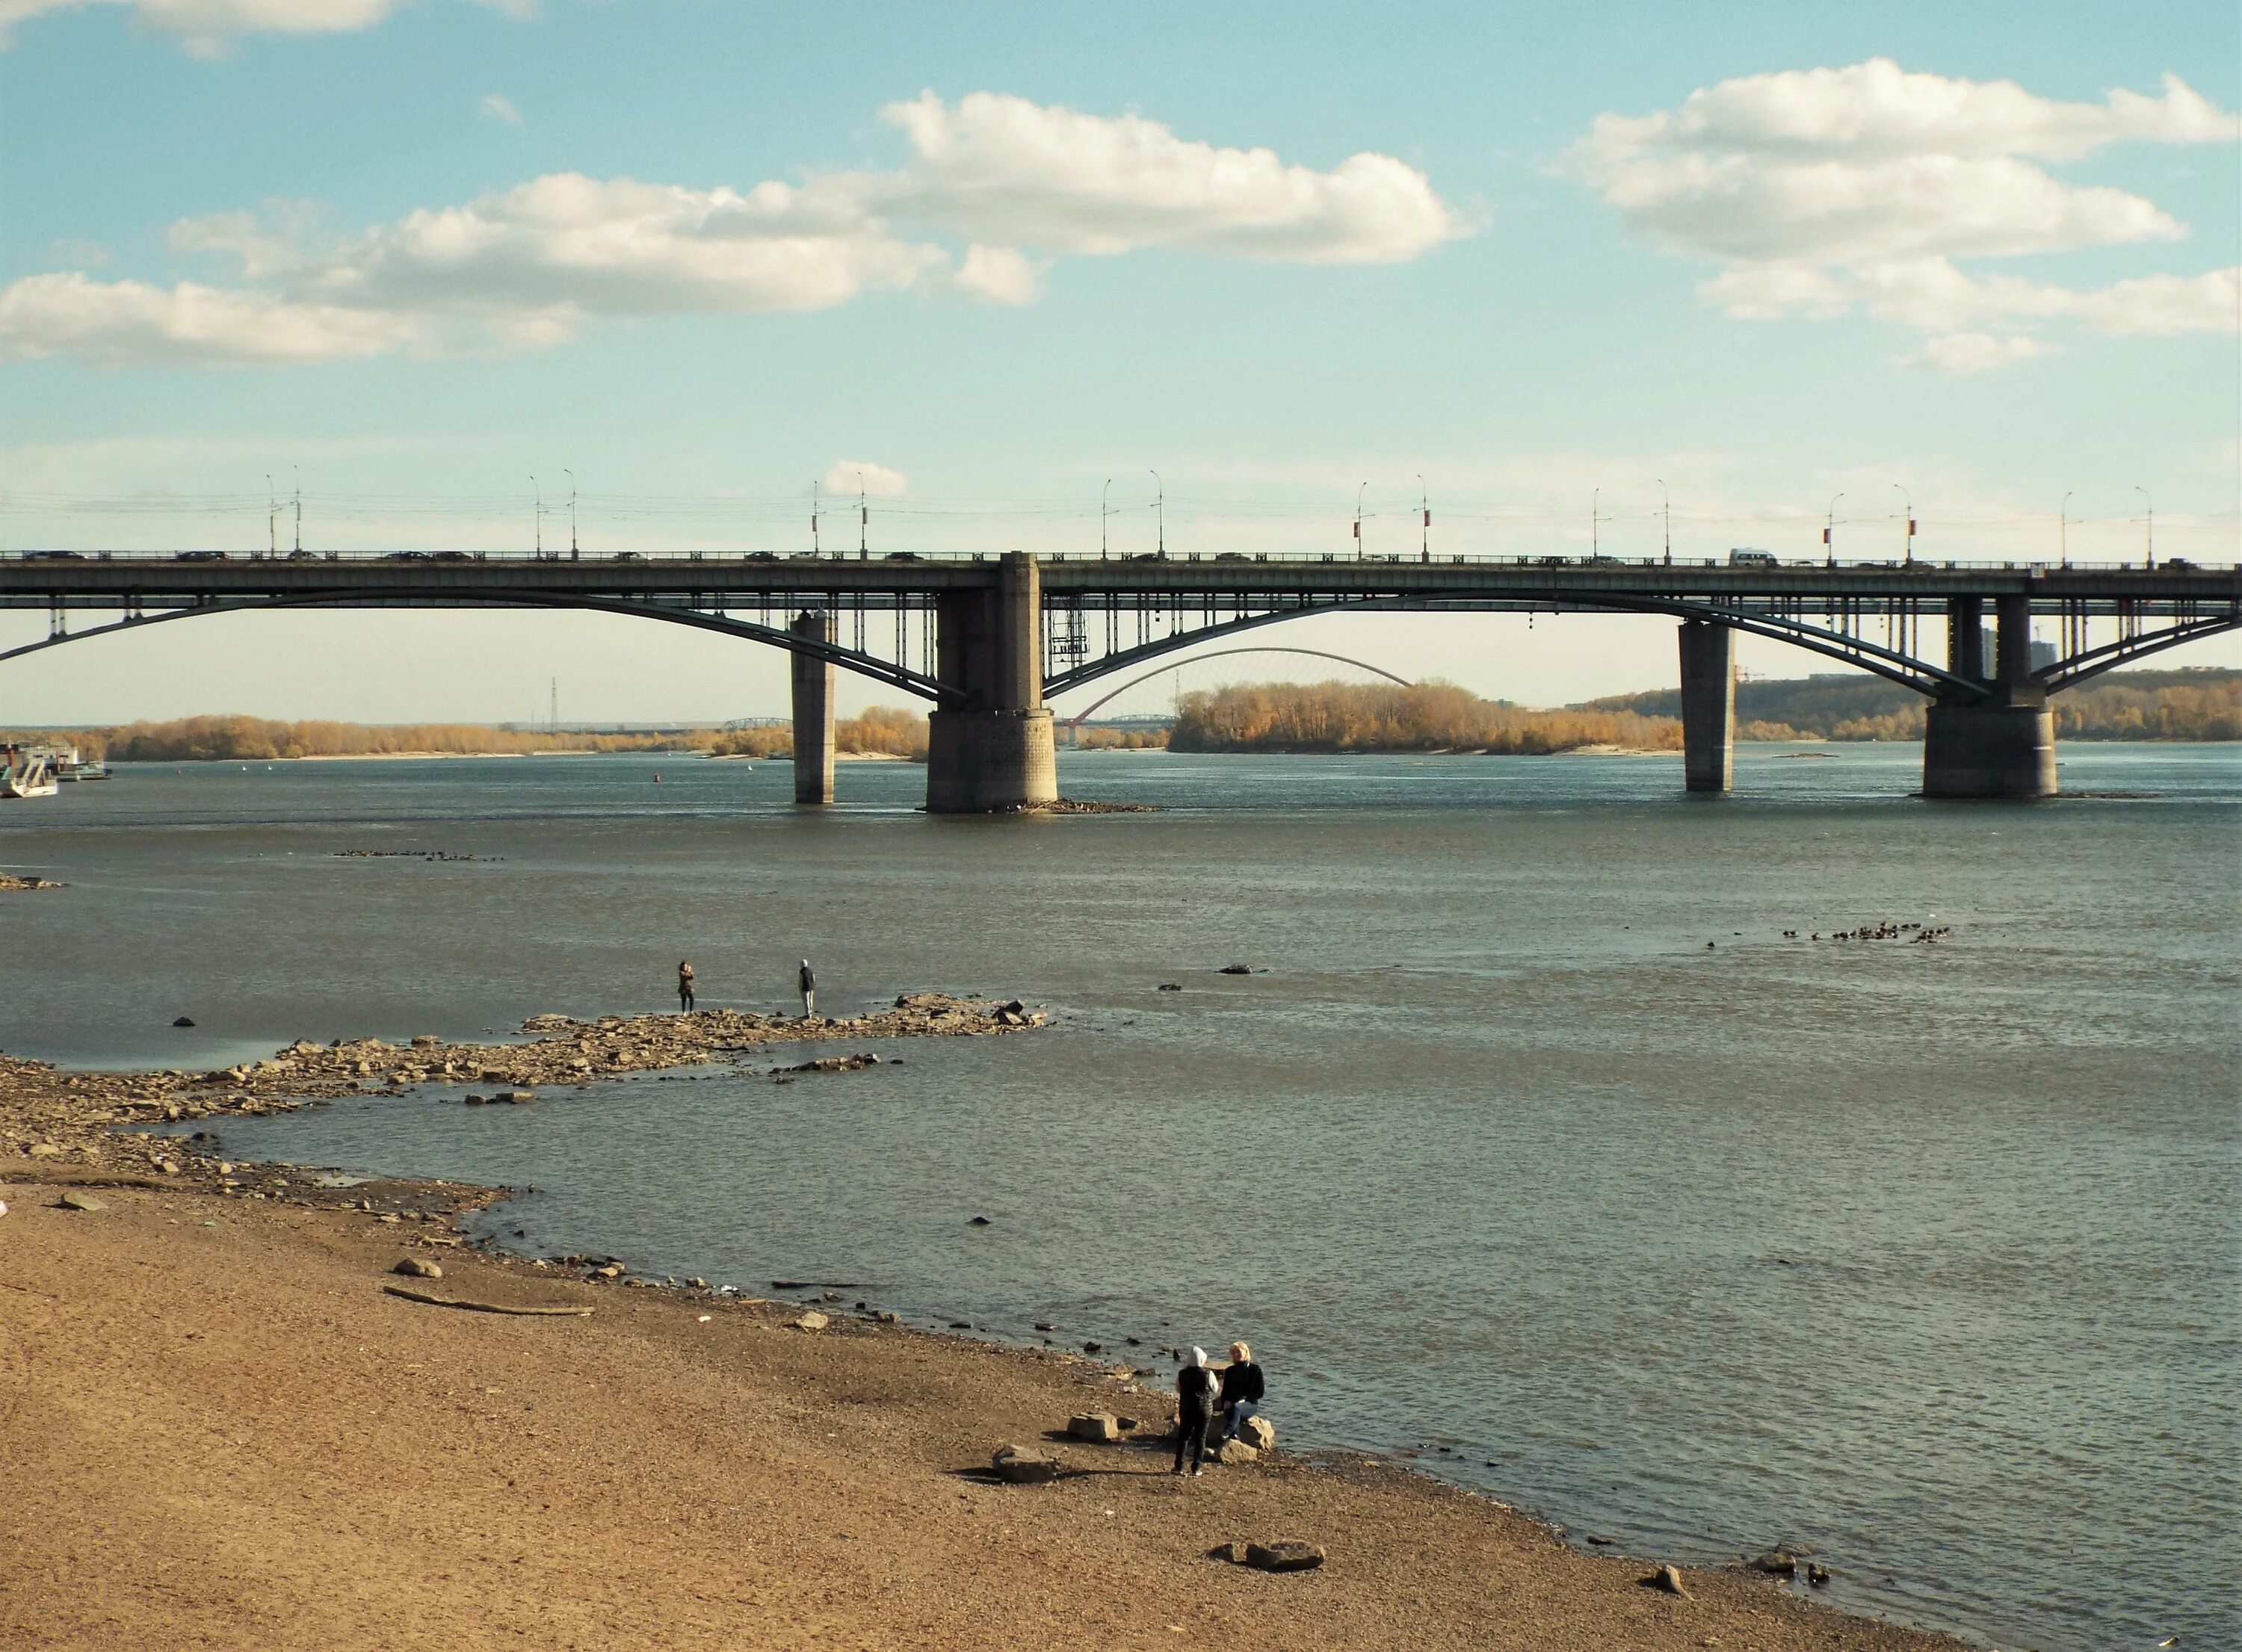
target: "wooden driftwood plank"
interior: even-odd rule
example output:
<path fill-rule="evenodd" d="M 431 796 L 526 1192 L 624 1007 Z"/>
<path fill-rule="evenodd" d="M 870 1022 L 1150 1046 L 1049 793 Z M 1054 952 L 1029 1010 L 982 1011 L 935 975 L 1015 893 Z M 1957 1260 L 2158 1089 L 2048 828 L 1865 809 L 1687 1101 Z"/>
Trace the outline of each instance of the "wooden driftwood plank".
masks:
<path fill-rule="evenodd" d="M 382 1287 L 385 1293 L 417 1303 L 488 1314 L 519 1316 L 563 1317 L 589 1317 L 594 1311 L 591 1307 L 548 1306 L 509 1306 L 446 1298 L 402 1285 L 385 1284 Z"/>

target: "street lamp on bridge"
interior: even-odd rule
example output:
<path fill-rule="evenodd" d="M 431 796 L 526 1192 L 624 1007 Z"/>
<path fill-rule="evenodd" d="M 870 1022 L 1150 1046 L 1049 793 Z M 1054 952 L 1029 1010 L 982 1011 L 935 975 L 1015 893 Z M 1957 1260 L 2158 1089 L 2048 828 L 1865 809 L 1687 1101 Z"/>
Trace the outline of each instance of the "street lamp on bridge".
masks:
<path fill-rule="evenodd" d="M 2059 561 L 2062 567 L 2068 569 L 2067 544 L 2067 510 L 2068 499 L 2074 495 L 2075 490 L 2065 492 L 2059 507 Z"/>
<path fill-rule="evenodd" d="M 1420 562 L 1429 562 L 1429 525 L 1430 519 L 1428 493 L 1423 475 L 1420 472 L 1418 478 L 1420 484 Z"/>
<path fill-rule="evenodd" d="M 1111 478 L 1106 478 L 1101 492 L 1101 537 L 1100 560 L 1108 560 L 1108 519 L 1110 516 L 1109 500 Z"/>
<path fill-rule="evenodd" d="M 1834 512 L 1836 504 L 1845 496 L 1841 491 L 1830 499 L 1825 521 L 1824 540 L 1826 565 L 1834 568 L 1836 561 L 1834 551 Z"/>
<path fill-rule="evenodd" d="M 564 467 L 564 474 L 568 477 L 570 484 L 569 505 L 570 547 L 570 560 L 580 560 L 577 533 L 577 515 L 576 512 L 577 491 L 572 468 Z"/>
<path fill-rule="evenodd" d="M 2136 484 L 2135 490 L 2143 493 L 2147 510 L 2145 519 L 2145 566 L 2151 570 L 2154 569 L 2153 538 L 2153 502 L 2148 490 Z"/>
<path fill-rule="evenodd" d="M 1367 485 L 1366 481 L 1359 486 L 1357 508 L 1353 525 L 1353 536 L 1356 545 L 1358 560 L 1365 557 L 1362 527 L 1364 518 L 1363 512 L 1363 498 Z"/>
<path fill-rule="evenodd" d="M 1156 483 L 1156 497 L 1157 558 L 1165 561 L 1164 483 L 1156 469 L 1147 472 L 1153 476 Z"/>
<path fill-rule="evenodd" d="M 1912 544 L 1916 531 L 1916 520 L 1911 501 L 1911 495 L 1903 485 L 1894 483 L 1893 486 L 1903 493 L 1906 518 L 1904 561 L 1910 565 L 1912 561 Z"/>
<path fill-rule="evenodd" d="M 533 474 L 530 478 L 533 483 L 534 502 L 534 558 L 540 562 L 543 560 L 541 544 L 541 525 L 544 511 L 541 501 L 541 491 L 537 478 Z"/>
<path fill-rule="evenodd" d="M 1670 492 L 1662 478 L 1657 478 L 1661 490 L 1663 525 L 1663 562 L 1667 566 L 1671 565 L 1670 505 Z"/>

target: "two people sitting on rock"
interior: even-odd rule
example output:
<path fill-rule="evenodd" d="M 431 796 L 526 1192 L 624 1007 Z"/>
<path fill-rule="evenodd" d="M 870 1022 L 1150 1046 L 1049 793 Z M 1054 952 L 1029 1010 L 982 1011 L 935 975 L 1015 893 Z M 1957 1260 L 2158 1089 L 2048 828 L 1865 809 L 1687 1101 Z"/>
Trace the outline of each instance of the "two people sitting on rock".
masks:
<path fill-rule="evenodd" d="M 681 1013 L 690 1013 L 695 1008 L 695 970 L 689 961 L 681 961 L 678 966 L 677 988 Z"/>
<path fill-rule="evenodd" d="M 1202 1473 L 1213 1411 L 1218 1407 L 1224 1414 L 1222 1441 L 1238 1440 L 1248 1421 L 1257 1415 L 1266 1388 L 1263 1373 L 1246 1342 L 1231 1344 L 1229 1362 L 1218 1375 L 1208 1366 L 1205 1350 L 1194 1346 L 1186 1355 L 1178 1375 L 1178 1423 L 1175 1474 L 1182 1475 L 1188 1453 L 1194 1478 Z"/>

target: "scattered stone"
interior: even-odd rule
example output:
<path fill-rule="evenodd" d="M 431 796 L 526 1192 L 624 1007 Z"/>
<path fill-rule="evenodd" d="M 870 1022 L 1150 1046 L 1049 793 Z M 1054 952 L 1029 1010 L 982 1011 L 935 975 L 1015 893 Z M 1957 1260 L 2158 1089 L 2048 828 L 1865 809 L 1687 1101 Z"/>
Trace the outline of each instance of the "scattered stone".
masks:
<path fill-rule="evenodd" d="M 991 1469 L 999 1478 L 1010 1483 L 1021 1484 L 1047 1483 L 1058 1478 L 1061 1466 L 1055 1458 L 1025 1446 L 1012 1444 L 1000 1448 L 992 1456 Z"/>
<path fill-rule="evenodd" d="M 1272 1424 L 1262 1417 L 1255 1416 L 1247 1419 L 1241 1429 L 1241 1437 L 1258 1452 L 1269 1452 L 1275 1448 L 1276 1433 Z"/>
<path fill-rule="evenodd" d="M 1111 1443 L 1118 1440 L 1122 1433 L 1119 1420 L 1113 1414 L 1100 1411 L 1074 1415 L 1069 1421 L 1067 1431 L 1071 1437 L 1097 1443 Z"/>
<path fill-rule="evenodd" d="M 1642 1586 L 1685 1599 L 1693 1598 L 1684 1586 L 1677 1568 L 1670 1564 L 1661 1566 L 1654 1573 L 1640 1580 Z"/>
<path fill-rule="evenodd" d="M 440 1041 L 436 1035 L 431 1034 L 413 1035 L 411 1041 L 412 1047 L 417 1048 L 432 1048 L 436 1047 Z"/>
<path fill-rule="evenodd" d="M 1037 1321 L 1032 1328 L 1037 1331 L 1042 1333 L 1056 1333 L 1060 1328 L 1054 1322 Z"/>
<path fill-rule="evenodd" d="M 44 1158 L 59 1156 L 64 1150 L 57 1145 L 50 1142 L 41 1141 L 34 1143 L 26 1149 L 27 1155 L 35 1158 Z"/>
<path fill-rule="evenodd" d="M 991 1220 L 983 1215 L 977 1215 L 970 1220 L 968 1225 L 978 1227 L 992 1226 Z"/>
<path fill-rule="evenodd" d="M 1165 993 L 1179 992 L 1183 990 L 1179 984 L 1172 983 L 1161 983 L 1156 990 Z"/>
<path fill-rule="evenodd" d="M 463 1097 L 464 1105 L 477 1107 L 487 1104 L 487 1099 L 480 1094 L 470 1093 Z"/>
<path fill-rule="evenodd" d="M 1231 1564 L 1245 1564 L 1247 1545 L 1242 1542 L 1231 1542 L 1217 1544 L 1208 1551 L 1208 1558 Z"/>
<path fill-rule="evenodd" d="M 1258 1461 L 1260 1454 L 1258 1449 L 1238 1439 L 1227 1439 L 1223 1441 L 1214 1454 L 1215 1461 L 1225 1466 L 1242 1466 Z"/>
<path fill-rule="evenodd" d="M 171 1025 L 176 1028 L 192 1028 L 198 1025 L 191 1017 L 181 1015 L 174 1020 Z"/>
<path fill-rule="evenodd" d="M 443 1272 L 440 1265 L 431 1261 L 418 1257 L 406 1257 L 399 1261 L 392 1271 L 397 1274 L 426 1279 L 440 1279 L 443 1277 Z"/>
<path fill-rule="evenodd" d="M 1245 964 L 1233 964 L 1229 966 L 1222 966 L 1218 973 L 1226 975 L 1250 975 L 1252 972 L 1252 966 Z"/>
<path fill-rule="evenodd" d="M 1827 1566 L 1818 1563 L 1812 1563 L 1808 1569 L 1808 1580 L 1810 1586 L 1816 1588 L 1826 1587 L 1831 1579 L 1832 1574 Z"/>
<path fill-rule="evenodd" d="M 503 1093 L 493 1100 L 510 1105 L 524 1105 L 533 1103 L 537 1100 L 534 1091 L 514 1089 Z"/>
<path fill-rule="evenodd" d="M 1312 1569 L 1323 1565 L 1326 1557 L 1322 1547 L 1295 1540 L 1285 1540 L 1265 1544 L 1249 1542 L 1245 1547 L 1245 1564 L 1259 1569 L 1272 1572 L 1286 1572 Z"/>
<path fill-rule="evenodd" d="M 1795 1576 L 1798 1568 L 1798 1558 L 1786 1550 L 1776 1549 L 1760 1555 L 1749 1562 L 1750 1568 L 1766 1575 L 1789 1577 Z"/>
<path fill-rule="evenodd" d="M 106 1202 L 91 1194 L 75 1190 L 69 1190 L 61 1194 L 57 1201 L 57 1207 L 88 1214 L 102 1212 L 107 1208 Z"/>
<path fill-rule="evenodd" d="M 822 1312 L 812 1309 L 805 1312 L 791 1322 L 794 1328 L 812 1332 L 820 1331 L 827 1328 L 830 1322 L 829 1316 Z"/>
<path fill-rule="evenodd" d="M 622 1277 L 627 1271 L 623 1265 L 618 1262 L 613 1262 L 600 1267 L 593 1270 L 594 1276 L 603 1279 L 612 1280 Z"/>
<path fill-rule="evenodd" d="M 1086 1354 L 1096 1355 L 1104 1352 L 1104 1343 L 1095 1341 L 1085 1341 L 1082 1345 L 1083 1352 Z"/>

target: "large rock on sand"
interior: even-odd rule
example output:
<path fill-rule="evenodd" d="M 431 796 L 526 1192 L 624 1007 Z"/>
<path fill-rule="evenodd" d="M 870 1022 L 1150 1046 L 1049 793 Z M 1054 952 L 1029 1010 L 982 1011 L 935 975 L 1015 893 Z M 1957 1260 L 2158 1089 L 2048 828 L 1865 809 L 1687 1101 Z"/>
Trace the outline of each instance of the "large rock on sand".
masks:
<path fill-rule="evenodd" d="M 1001 1480 L 1016 1484 L 1047 1483 L 1057 1479 L 1061 1466 L 1056 1459 L 1026 1446 L 1012 1444 L 999 1448 L 992 1456 L 991 1469 Z"/>
<path fill-rule="evenodd" d="M 1119 1440 L 1123 1432 L 1118 1417 L 1111 1413 L 1100 1411 L 1074 1415 L 1070 1421 L 1067 1432 L 1073 1438 L 1098 1443 L 1110 1443 Z"/>
<path fill-rule="evenodd" d="M 1259 1452 L 1265 1453 L 1275 1449 L 1276 1435 L 1272 1424 L 1264 1418 L 1255 1416 L 1248 1418 L 1241 1427 L 1239 1437 Z"/>
<path fill-rule="evenodd" d="M 440 1264 L 422 1258 L 409 1256 L 399 1261 L 392 1270 L 396 1274 L 411 1277 L 435 1280 L 444 1277 Z"/>
<path fill-rule="evenodd" d="M 1322 1547 L 1299 1541 L 1284 1540 L 1265 1543 L 1247 1543 L 1245 1551 L 1245 1563 L 1259 1569 L 1273 1572 L 1286 1572 L 1311 1569 L 1322 1566 L 1326 1557 Z"/>
<path fill-rule="evenodd" d="M 1214 1455 L 1216 1461 L 1227 1466 L 1238 1466 L 1257 1461 L 1260 1454 L 1257 1448 L 1239 1439 L 1226 1439 L 1220 1443 Z"/>

